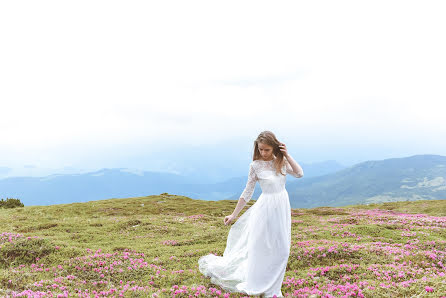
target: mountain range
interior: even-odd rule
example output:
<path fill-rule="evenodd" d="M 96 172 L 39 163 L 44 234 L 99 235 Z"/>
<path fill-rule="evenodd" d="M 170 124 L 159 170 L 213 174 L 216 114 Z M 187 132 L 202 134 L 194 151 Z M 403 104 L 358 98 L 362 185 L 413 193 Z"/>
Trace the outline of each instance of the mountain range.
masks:
<path fill-rule="evenodd" d="M 298 179 L 288 174 L 286 187 L 289 194 L 291 208 L 309 208 L 323 206 L 340 206 L 395 201 L 406 201 L 440 199 L 446 199 L 446 156 L 425 154 L 406 157 L 362 162 L 346 168 L 334 161 L 330 161 L 314 164 L 301 164 L 304 171 L 304 177 Z M 26 205 L 47 205 L 126 197 L 144 196 L 163 193 L 168 193 L 186 196 L 196 199 L 212 201 L 228 199 L 237 200 L 245 187 L 247 176 L 240 176 L 214 183 L 201 183 L 197 178 L 168 173 L 129 170 L 124 168 L 113 168 L 78 174 L 56 174 L 43 177 L 11 177 L 0 179 L 0 198 L 18 198 Z M 253 195 L 253 201 L 262 193 L 258 183 Z"/>

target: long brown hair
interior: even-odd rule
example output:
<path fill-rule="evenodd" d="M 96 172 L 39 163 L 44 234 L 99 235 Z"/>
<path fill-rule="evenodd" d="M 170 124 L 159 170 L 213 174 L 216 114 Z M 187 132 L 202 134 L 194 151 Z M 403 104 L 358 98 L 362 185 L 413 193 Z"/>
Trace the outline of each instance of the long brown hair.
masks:
<path fill-rule="evenodd" d="M 273 153 L 276 157 L 274 161 L 274 166 L 276 170 L 276 173 L 281 173 L 282 175 L 286 175 L 281 170 L 285 162 L 285 158 L 279 146 L 282 142 L 279 142 L 274 134 L 270 131 L 262 131 L 258 136 L 254 142 L 254 146 L 253 161 L 255 160 L 262 159 L 259 151 L 258 144 L 260 143 L 268 145 L 272 147 Z"/>

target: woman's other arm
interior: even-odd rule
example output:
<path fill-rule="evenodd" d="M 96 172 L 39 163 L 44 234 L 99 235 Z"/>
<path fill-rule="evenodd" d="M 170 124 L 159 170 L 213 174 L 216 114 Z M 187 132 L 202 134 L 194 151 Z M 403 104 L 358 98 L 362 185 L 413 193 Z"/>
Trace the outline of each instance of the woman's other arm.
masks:
<path fill-rule="evenodd" d="M 237 217 L 241 210 L 245 207 L 247 203 L 243 197 L 242 197 L 240 198 L 239 199 L 237 205 L 235 208 L 235 209 L 231 215 L 234 215 L 232 216 Z"/>
<path fill-rule="evenodd" d="M 254 191 L 257 179 L 257 176 L 252 162 L 249 167 L 249 170 L 247 182 L 245 188 L 240 196 L 238 203 L 233 213 L 232 214 L 236 216 L 238 215 L 238 214 L 244 207 L 251 198 Z"/>
<path fill-rule="evenodd" d="M 289 164 L 288 167 L 291 166 L 292 170 L 293 173 L 295 177 L 300 178 L 304 175 L 302 167 L 289 155 L 285 157 L 286 158 Z"/>

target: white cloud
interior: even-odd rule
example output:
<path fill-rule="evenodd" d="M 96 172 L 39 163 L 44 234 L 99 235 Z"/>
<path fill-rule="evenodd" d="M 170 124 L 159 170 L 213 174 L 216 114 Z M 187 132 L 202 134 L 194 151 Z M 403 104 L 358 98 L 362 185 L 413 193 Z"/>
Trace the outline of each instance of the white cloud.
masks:
<path fill-rule="evenodd" d="M 446 43 L 443 37 L 446 20 L 443 16 L 446 6 L 443 1 L 374 1 L 369 3 L 356 1 L 278 2 L 246 1 L 165 1 L 159 2 L 131 1 L 30 1 L 25 2 L 1 2 L 0 7 L 0 26 L 7 29 L 0 32 L 3 45 L 0 50 L 0 110 L 0 146 L 2 155 L 33 164 L 37 155 L 46 161 L 71 159 L 60 148 L 80 148 L 79 161 L 87 155 L 129 144 L 172 143 L 216 142 L 243 135 L 254 137 L 260 130 L 269 129 L 306 143 L 322 140 L 329 143 L 341 138 L 343 143 L 352 145 L 370 138 L 376 143 L 394 142 L 397 147 L 416 138 L 428 144 L 446 145 L 439 137 L 446 132 L 445 107 Z M 337 159 L 328 152 L 322 159 Z"/>

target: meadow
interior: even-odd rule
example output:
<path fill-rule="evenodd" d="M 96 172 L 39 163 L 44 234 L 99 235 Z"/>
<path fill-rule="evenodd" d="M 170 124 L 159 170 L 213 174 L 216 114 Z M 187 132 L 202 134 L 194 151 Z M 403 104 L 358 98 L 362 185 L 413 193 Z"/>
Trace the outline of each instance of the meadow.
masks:
<path fill-rule="evenodd" d="M 202 201 L 165 193 L 160 195 L 47 206 L 28 206 L 10 209 L 0 209 L 0 297 L 249 297 L 238 293 L 229 293 L 210 283 L 210 279 L 199 273 L 197 259 L 209 253 L 223 255 L 230 226 L 223 225 L 223 217 L 233 212 L 238 201 Z M 323 207 L 308 209 L 292 209 L 292 248 L 281 292 L 288 297 L 446 297 L 446 200 L 397 202 L 341 207 Z M 251 200 L 240 215 L 256 202 Z"/>

